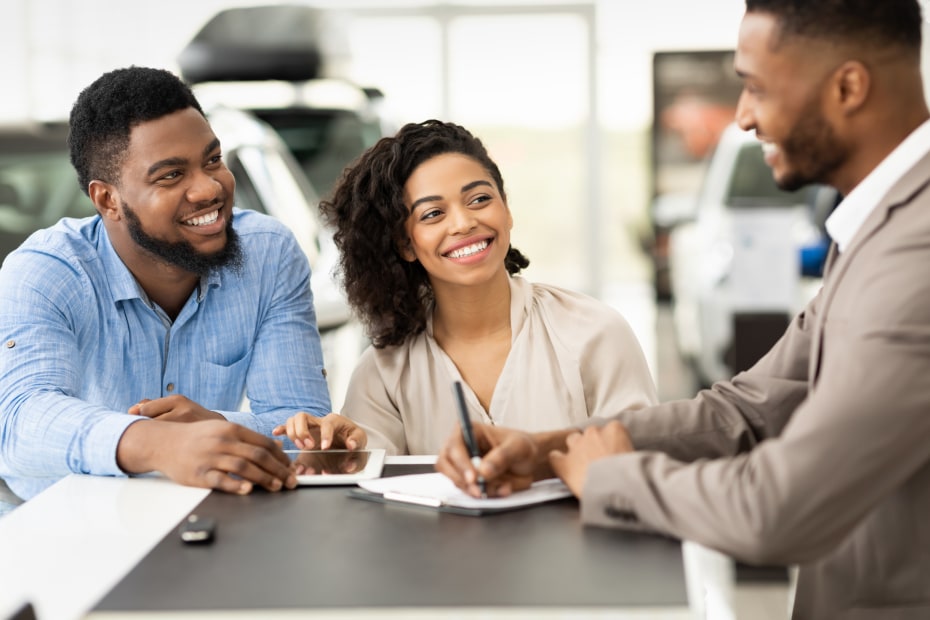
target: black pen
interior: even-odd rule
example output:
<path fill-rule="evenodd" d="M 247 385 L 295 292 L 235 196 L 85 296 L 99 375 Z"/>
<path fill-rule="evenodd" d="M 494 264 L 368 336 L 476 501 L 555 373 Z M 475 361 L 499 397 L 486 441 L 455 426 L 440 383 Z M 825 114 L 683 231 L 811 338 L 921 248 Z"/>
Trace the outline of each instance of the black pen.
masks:
<path fill-rule="evenodd" d="M 458 411 L 464 440 L 467 448 L 470 452 L 472 465 L 477 469 L 481 461 L 481 455 L 474 434 L 470 418 L 467 409 L 462 385 L 460 381 L 455 381 L 453 385 L 458 407 Z M 487 498 L 487 489 L 485 479 L 478 473 L 477 482 L 483 498 Z"/>

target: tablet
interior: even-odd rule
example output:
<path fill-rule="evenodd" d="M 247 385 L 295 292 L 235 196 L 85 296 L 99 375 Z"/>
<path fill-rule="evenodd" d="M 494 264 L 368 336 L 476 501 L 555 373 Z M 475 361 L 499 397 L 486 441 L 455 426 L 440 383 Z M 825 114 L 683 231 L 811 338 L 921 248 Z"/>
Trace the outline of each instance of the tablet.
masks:
<path fill-rule="evenodd" d="M 297 478 L 299 486 L 338 485 L 354 485 L 359 481 L 381 477 L 385 459 L 385 449 L 350 450 L 331 449 L 329 450 L 286 450 L 285 452 L 293 462 L 299 465 Z"/>

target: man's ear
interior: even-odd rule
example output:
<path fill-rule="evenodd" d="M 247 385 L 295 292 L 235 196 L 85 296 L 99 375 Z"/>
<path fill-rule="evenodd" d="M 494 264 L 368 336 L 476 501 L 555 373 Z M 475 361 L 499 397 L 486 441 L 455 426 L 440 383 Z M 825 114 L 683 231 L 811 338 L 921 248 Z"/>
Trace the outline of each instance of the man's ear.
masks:
<path fill-rule="evenodd" d="M 100 180 L 92 180 L 88 186 L 88 193 L 97 211 L 102 218 L 116 221 L 120 219 L 121 213 L 119 209 L 120 202 L 117 189 L 112 185 Z"/>
<path fill-rule="evenodd" d="M 844 63 L 833 73 L 833 87 L 834 101 L 844 113 L 848 114 L 858 111 L 868 99 L 872 85 L 870 70 L 861 62 L 852 60 Z"/>

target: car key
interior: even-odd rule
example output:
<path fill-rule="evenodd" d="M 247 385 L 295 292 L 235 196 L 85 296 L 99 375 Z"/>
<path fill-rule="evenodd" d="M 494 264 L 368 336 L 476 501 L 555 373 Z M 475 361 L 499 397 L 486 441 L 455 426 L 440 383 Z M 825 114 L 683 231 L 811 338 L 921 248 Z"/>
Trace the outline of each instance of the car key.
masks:
<path fill-rule="evenodd" d="M 212 542 L 215 535 L 216 523 L 215 519 L 208 517 L 201 517 L 195 514 L 191 514 L 182 524 L 179 529 L 181 540 L 186 543 L 195 544 L 204 544 Z"/>

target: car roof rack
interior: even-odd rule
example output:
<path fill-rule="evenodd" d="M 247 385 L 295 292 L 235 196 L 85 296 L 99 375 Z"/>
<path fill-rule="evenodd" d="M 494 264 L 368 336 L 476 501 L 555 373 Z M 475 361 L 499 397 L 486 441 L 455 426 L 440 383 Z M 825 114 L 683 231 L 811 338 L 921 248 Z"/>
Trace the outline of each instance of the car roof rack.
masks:
<path fill-rule="evenodd" d="M 268 5 L 252 7 L 237 7 L 220 11 L 202 27 L 180 53 L 178 62 L 182 78 L 190 84 L 213 81 L 244 81 L 267 80 L 303 81 L 321 77 L 326 51 L 321 43 L 328 35 L 323 32 L 325 12 L 314 7 L 294 5 Z"/>

